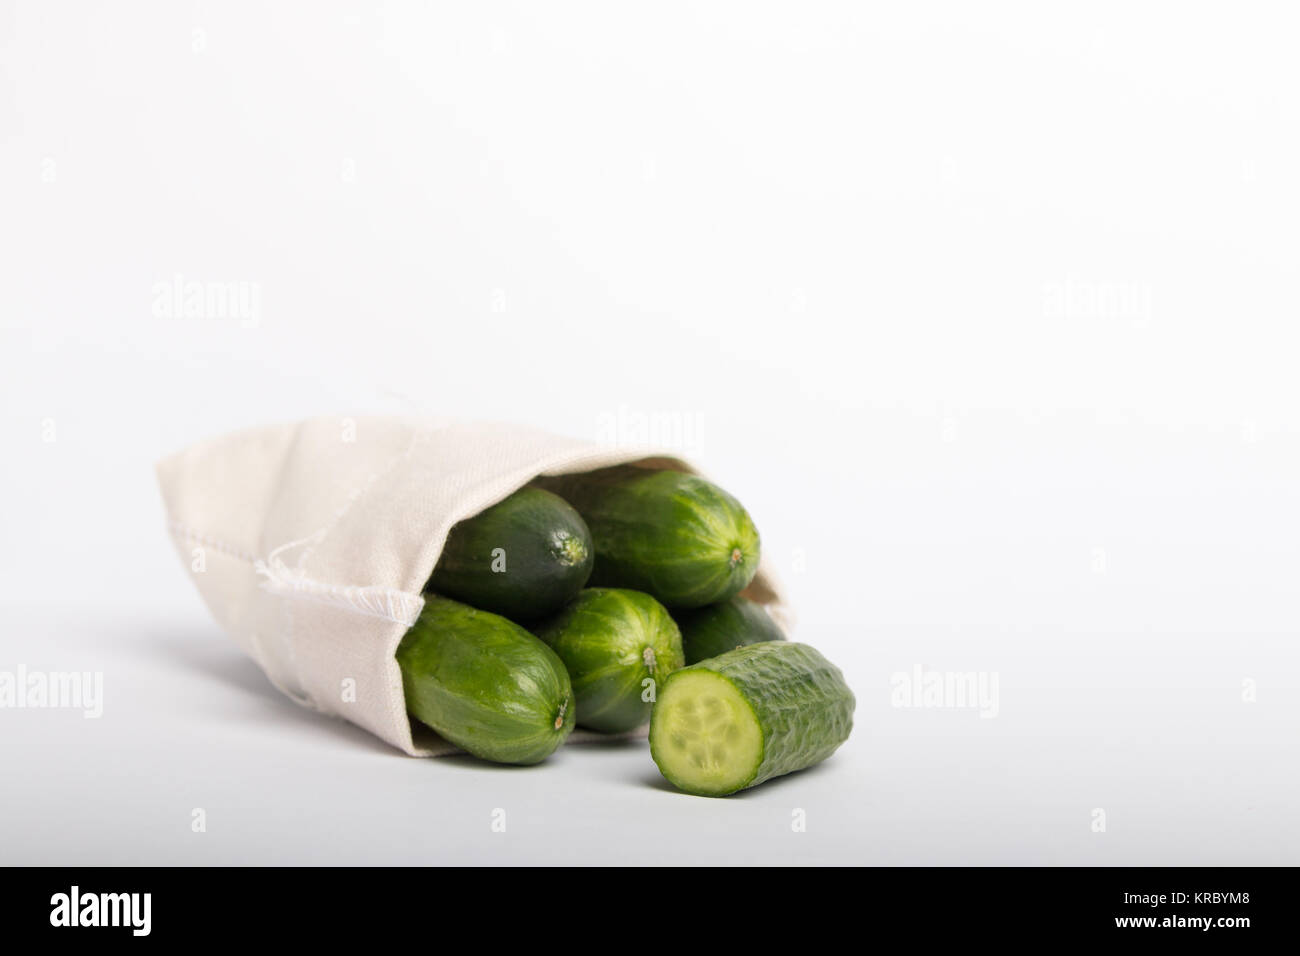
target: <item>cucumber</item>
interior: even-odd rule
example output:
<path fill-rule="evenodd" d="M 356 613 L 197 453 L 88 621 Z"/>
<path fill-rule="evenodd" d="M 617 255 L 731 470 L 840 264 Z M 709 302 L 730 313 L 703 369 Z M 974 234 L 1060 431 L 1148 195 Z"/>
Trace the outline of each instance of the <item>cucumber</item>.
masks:
<path fill-rule="evenodd" d="M 760 551 L 759 535 L 749 515 L 734 497 L 702 478 L 674 471 L 621 466 L 588 473 L 540 480 L 572 504 L 590 527 L 597 555 L 590 585 L 629 588 L 648 593 L 670 608 L 697 607 L 725 599 L 744 589 L 757 571 Z"/>
<path fill-rule="evenodd" d="M 563 664 L 552 650 L 526 630 L 503 617 L 441 597 L 429 596 L 419 619 L 403 639 L 397 651 L 408 712 L 455 745 L 479 757 L 501 763 L 534 764 L 551 754 L 573 730 L 575 713 L 571 683 Z"/>
<path fill-rule="evenodd" d="M 453 527 L 426 590 L 523 622 L 538 619 L 559 609 L 579 592 L 590 576 L 594 557 L 589 529 L 577 512 L 561 498 L 541 488 L 523 488 L 497 504 Z"/>
<path fill-rule="evenodd" d="M 665 608 L 647 594 L 631 590 L 594 588 L 585 590 L 558 615 L 537 630 L 537 635 L 556 652 L 569 672 L 575 694 L 578 724 L 600 732 L 621 732 L 634 729 L 649 720 L 658 685 L 673 671 L 684 665 L 680 632 Z"/>
<path fill-rule="evenodd" d="M 674 672 L 660 687 L 649 730 L 651 754 L 662 774 L 679 789 L 696 795 L 723 796 L 811 766 L 830 756 L 850 735 L 855 700 L 840 671 L 808 644 L 773 641 L 747 645 Z"/>
<path fill-rule="evenodd" d="M 673 615 L 681 631 L 685 662 L 691 664 L 719 655 L 740 646 L 768 641 L 786 640 L 784 633 L 761 605 L 738 595 L 728 600 L 701 608 L 681 610 Z"/>

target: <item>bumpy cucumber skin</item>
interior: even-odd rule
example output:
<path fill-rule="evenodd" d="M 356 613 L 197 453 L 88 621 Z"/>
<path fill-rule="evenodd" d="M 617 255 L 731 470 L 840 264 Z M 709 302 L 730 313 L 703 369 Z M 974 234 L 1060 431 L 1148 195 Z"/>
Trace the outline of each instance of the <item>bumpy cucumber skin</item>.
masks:
<path fill-rule="evenodd" d="M 419 619 L 404 638 L 397 651 L 408 711 L 450 742 L 479 757 L 500 763 L 533 764 L 545 759 L 565 740 L 574 727 L 575 711 L 570 680 L 562 662 L 552 650 L 525 629 L 500 616 L 441 597 L 429 596 Z"/>
<path fill-rule="evenodd" d="M 665 607 L 647 594 L 626 589 L 588 588 L 556 616 L 534 632 L 557 653 L 569 672 L 576 700 L 578 725 L 608 734 L 629 731 L 649 721 L 654 697 L 646 693 L 684 664 L 680 632 Z"/>
<path fill-rule="evenodd" d="M 702 478 L 670 470 L 653 470 L 632 466 L 621 466 L 579 475 L 542 479 L 543 486 L 557 492 L 575 507 L 590 527 L 597 554 L 590 585 L 636 589 L 650 594 L 669 608 L 697 607 L 723 600 L 745 589 L 757 571 L 760 553 L 759 535 L 750 516 L 734 497 Z"/>
<path fill-rule="evenodd" d="M 763 754 L 749 778 L 731 790 L 714 793 L 692 790 L 665 773 L 671 783 L 686 791 L 708 796 L 722 796 L 763 783 L 771 778 L 811 767 L 830 756 L 851 734 L 855 699 L 840 670 L 812 646 L 785 641 L 774 641 L 747 645 L 674 672 L 660 691 L 661 700 L 677 676 L 701 669 L 716 673 L 731 683 L 745 699 L 759 725 L 763 740 Z M 662 773 L 665 767 L 658 754 L 655 719 L 652 714 L 650 733 L 651 754 Z"/>
<path fill-rule="evenodd" d="M 695 609 L 683 609 L 676 612 L 674 617 L 681 631 L 684 656 L 687 664 L 693 664 L 745 645 L 769 641 L 779 641 L 787 639 L 781 629 L 761 605 L 738 595 L 725 601 Z"/>
<path fill-rule="evenodd" d="M 595 558 L 590 533 L 580 514 L 559 496 L 530 486 L 452 528 L 427 590 L 518 621 L 529 622 L 553 613 L 576 595 L 589 579 Z M 496 548 L 504 552 L 505 571 L 494 570 Z"/>

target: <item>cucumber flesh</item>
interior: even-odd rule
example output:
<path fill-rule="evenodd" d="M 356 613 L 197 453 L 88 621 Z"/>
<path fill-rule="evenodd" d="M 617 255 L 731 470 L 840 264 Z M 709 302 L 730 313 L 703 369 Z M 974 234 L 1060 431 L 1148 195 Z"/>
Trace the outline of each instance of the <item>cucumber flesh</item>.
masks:
<path fill-rule="evenodd" d="M 740 691 L 726 678 L 708 670 L 683 675 L 673 682 L 656 704 L 655 715 L 657 747 L 655 753 L 662 773 L 680 789 L 703 795 L 723 795 L 743 788 L 755 775 L 762 761 L 763 744 L 761 730 L 757 719 Z"/>

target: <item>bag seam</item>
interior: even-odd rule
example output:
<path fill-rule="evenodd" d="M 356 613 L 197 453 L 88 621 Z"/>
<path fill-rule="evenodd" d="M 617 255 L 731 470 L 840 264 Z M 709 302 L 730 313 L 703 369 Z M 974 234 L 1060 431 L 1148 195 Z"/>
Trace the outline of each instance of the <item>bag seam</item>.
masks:
<path fill-rule="evenodd" d="M 257 559 L 254 555 L 211 535 L 199 531 L 183 523 L 170 518 L 167 523 L 170 533 L 175 537 L 179 537 L 199 544 L 251 564 L 255 563 Z"/>

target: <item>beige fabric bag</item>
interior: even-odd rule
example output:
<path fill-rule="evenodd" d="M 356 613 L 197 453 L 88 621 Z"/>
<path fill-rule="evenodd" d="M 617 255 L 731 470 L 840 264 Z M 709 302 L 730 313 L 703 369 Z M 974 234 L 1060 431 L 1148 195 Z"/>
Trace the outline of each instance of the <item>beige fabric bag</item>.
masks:
<path fill-rule="evenodd" d="M 297 424 L 255 428 L 203 442 L 162 461 L 157 468 L 171 535 L 199 590 L 220 626 L 254 659 L 276 687 L 303 706 L 349 720 L 412 756 L 436 756 L 458 751 L 408 718 L 395 650 L 423 607 L 422 589 L 436 563 L 450 527 L 511 494 L 537 476 L 579 472 L 635 461 L 653 467 L 691 470 L 683 461 L 644 449 L 602 446 L 512 425 L 397 418 L 319 418 Z M 746 593 L 781 617 L 785 610 L 770 572 L 764 564 Z M 592 739 L 580 729 L 569 740 Z"/>

